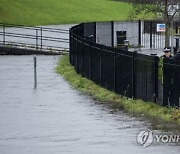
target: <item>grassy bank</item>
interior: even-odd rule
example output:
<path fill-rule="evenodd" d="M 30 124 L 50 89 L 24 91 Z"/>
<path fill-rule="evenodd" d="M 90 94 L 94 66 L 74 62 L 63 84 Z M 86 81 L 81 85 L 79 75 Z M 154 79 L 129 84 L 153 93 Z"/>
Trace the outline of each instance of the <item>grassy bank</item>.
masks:
<path fill-rule="evenodd" d="M 26 25 L 45 25 L 54 24 L 77 23 L 84 22 L 101 21 L 124 20 L 126 20 L 129 12 L 132 8 L 131 4 L 126 3 L 113 1 L 109 0 L 0 0 L 0 22 L 3 23 L 17 24 Z"/>
<path fill-rule="evenodd" d="M 7 0 L 0 0 L 0 22 L 7 23 L 19 24 L 28 25 L 44 25 L 66 23 L 74 23 L 94 21 L 120 20 L 126 20 L 128 13 L 132 6 L 126 3 L 116 2 L 108 0 Z"/>
<path fill-rule="evenodd" d="M 119 95 L 114 93 L 114 92 L 107 90 L 97 85 L 92 81 L 87 79 L 76 73 L 76 72 L 69 62 L 69 57 L 70 56 L 66 55 L 61 58 L 57 68 L 57 72 L 61 74 L 72 86 L 81 91 L 87 94 L 92 96 L 93 98 L 98 100 L 102 102 L 111 102 L 116 103 L 116 107 L 121 109 L 132 115 L 147 117 L 150 119 L 154 119 L 152 120 L 155 121 L 162 123 L 167 123 L 165 122 L 173 123 L 177 124 L 179 127 L 180 123 L 180 110 L 178 109 L 173 108 L 169 108 L 157 105 L 157 104 L 149 102 L 144 102 L 141 100 L 136 100 L 128 99 Z"/>

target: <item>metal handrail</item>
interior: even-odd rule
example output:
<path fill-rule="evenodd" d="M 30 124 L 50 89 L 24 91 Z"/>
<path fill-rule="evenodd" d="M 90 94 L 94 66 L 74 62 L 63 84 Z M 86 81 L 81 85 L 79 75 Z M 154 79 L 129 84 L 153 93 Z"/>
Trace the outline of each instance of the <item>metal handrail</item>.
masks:
<path fill-rule="evenodd" d="M 0 26 L 2 26 L 2 32 L 0 32 L 0 36 L 2 36 L 2 42 L 0 39 L 0 45 L 6 45 L 22 47 L 34 48 L 37 50 L 42 49 L 40 50 L 50 48 L 49 50 L 61 50 L 61 51 L 65 49 L 66 50 L 70 48 L 60 46 L 56 46 L 43 44 L 44 42 L 42 41 L 57 42 L 68 43 L 69 45 L 69 39 L 60 37 L 47 36 L 50 33 L 50 35 L 54 35 L 52 34 L 51 33 L 56 33 L 69 34 L 69 30 L 53 28 L 39 27 L 32 27 L 30 26 L 26 27 L 22 25 L 4 24 L 0 23 Z M 16 28 L 32 30 L 30 32 L 35 33 L 33 36 L 33 34 L 25 34 L 21 33 L 11 32 L 6 31 L 6 28 L 11 28 L 9 27 Z M 9 41 L 8 42 L 9 38 L 20 38 L 27 39 L 27 42 L 28 42 L 29 39 L 37 41 L 33 44 L 31 43 L 18 42 Z M 43 34 L 44 31 L 47 32 L 46 36 Z M 29 33 L 29 31 L 27 32 Z"/>
<path fill-rule="evenodd" d="M 5 35 L 7 36 L 18 37 L 25 38 L 36 39 L 37 37 L 40 38 L 42 37 L 40 36 L 25 34 L 12 33 L 6 32 Z M 51 38 L 54 42 L 55 40 L 59 41 L 59 38 L 61 40 L 68 41 L 67 44 L 68 42 L 69 44 L 69 39 L 54 37 L 49 37 L 43 36 L 42 39 L 45 40 L 51 40 Z M 0 35 L 3 35 L 3 32 L 0 32 Z"/>
<path fill-rule="evenodd" d="M 46 31 L 55 32 L 63 31 L 64 32 L 68 32 L 69 34 L 69 30 L 55 28 L 51 28 L 36 26 L 30 26 L 20 25 L 10 24 L 6 24 L 0 23 L 0 26 L 2 26 L 16 28 L 29 29 L 38 30 L 42 29 Z"/>
<path fill-rule="evenodd" d="M 7 41 L 5 45 L 1 40 L 0 42 L 0 45 L 4 45 L 7 47 L 16 46 L 17 47 L 26 48 L 37 49 L 36 44 L 31 44 L 19 43 L 11 41 Z M 41 49 L 52 50 L 57 49 L 55 50 L 60 51 L 69 50 L 69 48 L 65 47 L 51 46 L 46 45 L 42 46 L 42 49 L 40 46 L 39 44 L 38 49 L 43 50 Z"/>

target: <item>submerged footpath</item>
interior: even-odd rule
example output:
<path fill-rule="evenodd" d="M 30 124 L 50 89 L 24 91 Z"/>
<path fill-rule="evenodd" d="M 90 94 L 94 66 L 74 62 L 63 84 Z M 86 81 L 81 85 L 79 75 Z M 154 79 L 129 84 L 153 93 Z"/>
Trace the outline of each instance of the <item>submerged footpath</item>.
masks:
<path fill-rule="evenodd" d="M 117 154 L 121 153 L 130 154 L 134 153 L 143 154 L 150 154 L 154 153 L 159 154 L 169 154 L 169 150 L 173 154 L 177 154 L 179 151 L 179 146 L 172 146 L 171 144 L 167 143 L 162 146 L 161 144 L 152 143 L 148 148 L 142 148 L 143 145 L 139 145 L 137 142 L 137 135 L 143 130 L 152 129 L 151 123 L 145 121 L 140 118 L 132 117 L 125 114 L 122 110 L 118 110 L 109 103 L 103 104 L 80 92 L 68 84 L 63 77 L 55 72 L 55 68 L 59 59 L 59 56 L 37 56 L 37 87 L 34 89 L 33 78 L 33 60 L 34 56 L 28 55 L 30 56 L 0 56 L 0 81 L 1 79 L 0 88 L 0 149 L 2 154 L 62 154 L 70 153 L 77 154 L 83 153 L 94 154 Z M 154 133 L 162 134 L 162 130 L 153 130 Z"/>
<path fill-rule="evenodd" d="M 102 102 L 107 102 L 114 103 L 117 109 L 121 109 L 133 116 L 138 116 L 145 117 L 150 120 L 156 125 L 153 126 L 156 128 L 167 129 L 171 129 L 180 130 L 180 109 L 173 108 L 171 107 L 167 107 L 161 106 L 152 102 L 145 102 L 141 100 L 135 100 L 127 98 L 101 87 L 90 80 L 81 76 L 81 75 L 77 74 L 74 68 L 69 62 L 69 55 L 65 55 L 61 59 L 57 68 L 57 72 L 61 74 L 66 80 L 76 88 L 81 91 L 91 96 L 95 99 Z"/>

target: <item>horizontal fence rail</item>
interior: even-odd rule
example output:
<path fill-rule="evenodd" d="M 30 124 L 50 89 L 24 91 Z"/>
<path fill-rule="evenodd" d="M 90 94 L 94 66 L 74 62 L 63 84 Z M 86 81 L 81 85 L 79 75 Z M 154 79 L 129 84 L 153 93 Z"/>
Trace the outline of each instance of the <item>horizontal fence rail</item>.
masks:
<path fill-rule="evenodd" d="M 92 38 L 91 40 L 84 36 L 84 30 L 85 24 L 81 24 L 76 26 L 75 26 L 70 29 L 70 63 L 74 66 L 76 71 L 82 75 L 92 80 L 96 83 L 125 97 L 130 98 L 137 99 L 141 99 L 145 101 L 149 101 L 158 103 L 162 105 L 180 107 L 180 63 L 172 59 L 168 61 L 153 55 L 145 55 L 135 52 L 128 51 L 122 48 L 116 48 L 95 43 Z"/>
<path fill-rule="evenodd" d="M 69 30 L 52 28 L 40 27 L 26 27 L 21 25 L 5 24 L 0 24 L 0 45 L 2 46 L 13 47 L 24 48 L 28 48 L 38 50 L 50 51 L 55 52 L 68 51 L 69 49 Z"/>

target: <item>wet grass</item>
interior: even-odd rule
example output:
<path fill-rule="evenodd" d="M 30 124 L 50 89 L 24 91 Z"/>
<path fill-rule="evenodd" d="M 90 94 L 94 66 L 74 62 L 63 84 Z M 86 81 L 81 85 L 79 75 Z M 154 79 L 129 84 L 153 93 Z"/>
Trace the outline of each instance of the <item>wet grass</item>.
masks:
<path fill-rule="evenodd" d="M 108 0 L 0 0 L 0 22 L 5 23 L 25 25 L 33 25 L 31 26 L 40 25 L 60 24 L 71 23 L 90 22 L 99 21 L 112 21 L 127 20 L 129 13 L 132 9 L 132 5 L 127 3 Z"/>
<path fill-rule="evenodd" d="M 107 0 L 7 0 L 0 0 L 0 22 L 7 23 L 15 24 L 30 25 L 43 25 L 56 24 L 75 23 L 95 21 L 122 20 L 126 20 L 130 9 L 132 8 L 130 4 L 120 2 L 116 2 Z"/>
<path fill-rule="evenodd" d="M 154 103 L 150 102 L 145 102 L 141 100 L 138 100 L 128 99 L 125 97 L 120 96 L 120 95 L 101 87 L 90 80 L 81 76 L 81 75 L 77 74 L 74 68 L 69 62 L 69 57 L 70 56 L 66 55 L 61 58 L 57 67 L 57 72 L 63 76 L 73 87 L 87 94 L 92 96 L 95 99 L 101 102 L 108 102 L 116 104 L 115 108 L 121 109 L 130 114 L 130 115 L 137 116 L 146 117 L 152 121 L 154 121 L 155 127 L 155 128 L 159 128 L 164 127 L 167 123 L 169 127 L 170 125 L 168 124 L 175 124 L 176 129 L 178 128 L 179 130 L 180 126 L 180 111 L 179 109 L 171 108 L 164 107 Z"/>

